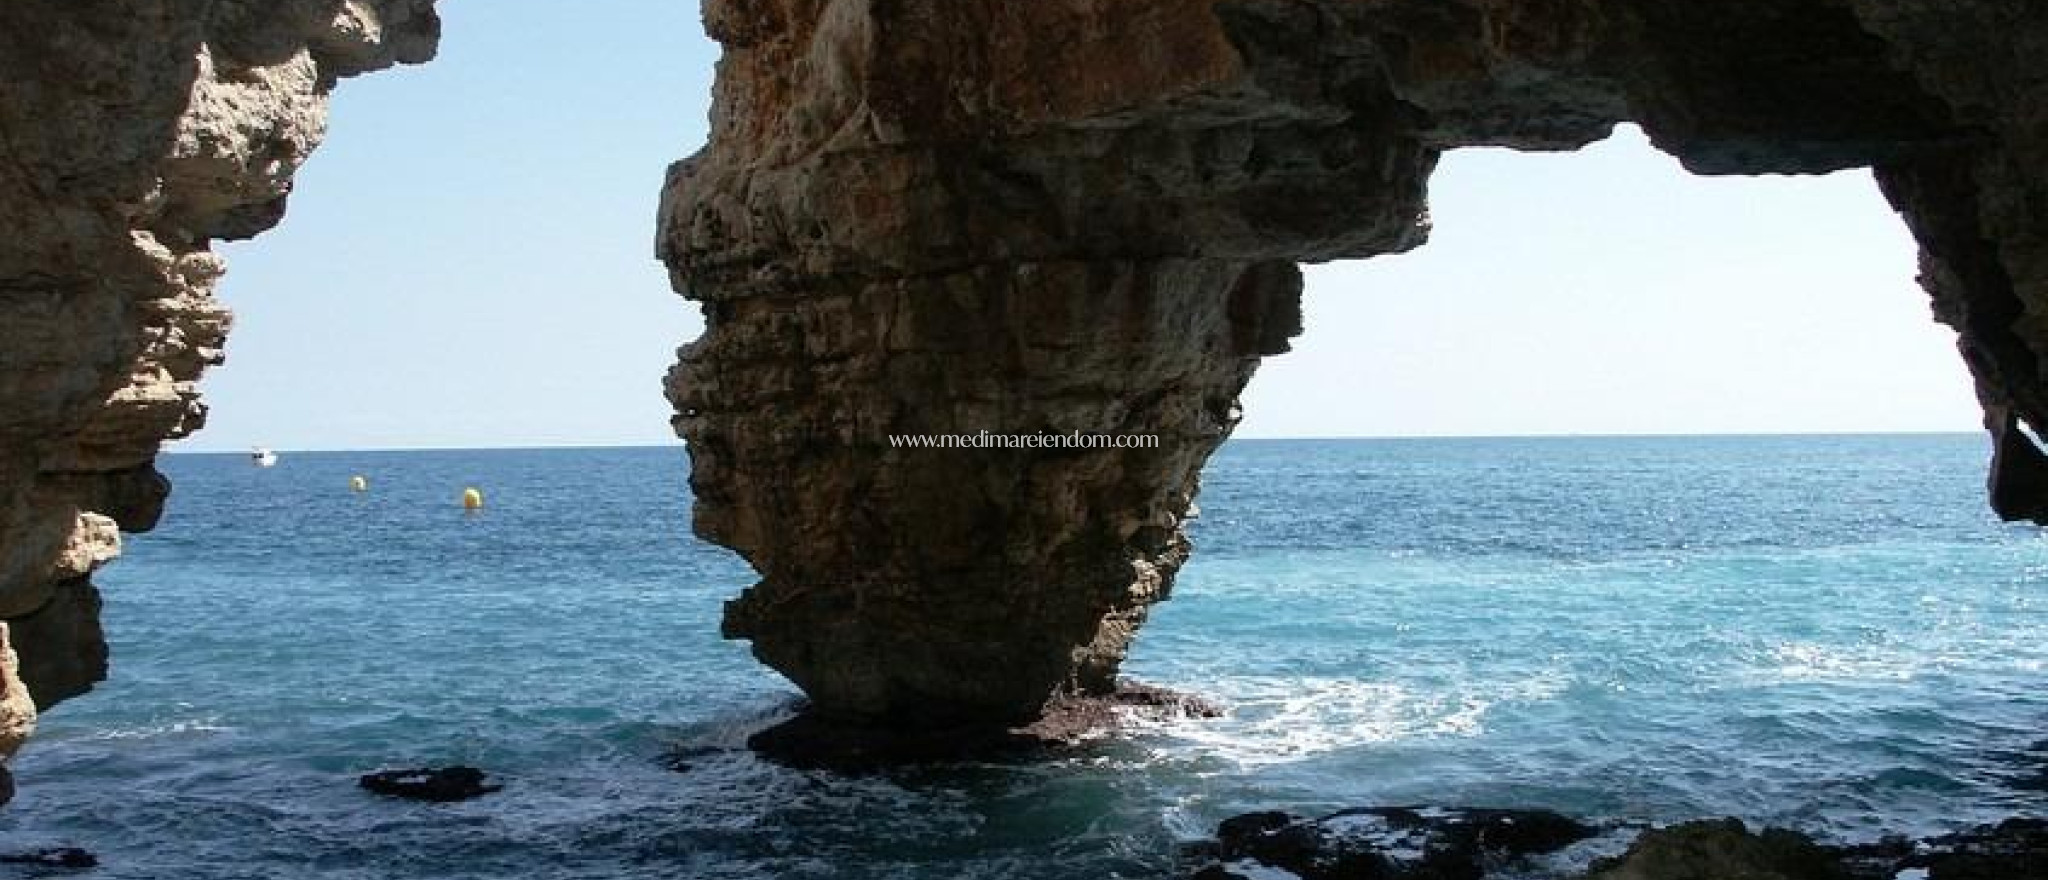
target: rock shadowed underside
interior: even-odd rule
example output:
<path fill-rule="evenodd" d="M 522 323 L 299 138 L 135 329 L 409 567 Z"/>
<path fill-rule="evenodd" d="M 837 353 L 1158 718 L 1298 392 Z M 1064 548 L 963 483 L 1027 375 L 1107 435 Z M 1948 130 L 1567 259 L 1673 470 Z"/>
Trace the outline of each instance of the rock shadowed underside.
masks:
<path fill-rule="evenodd" d="M 1105 689 L 1149 605 L 1164 599 L 1190 549 L 1185 533 L 1202 464 L 1238 421 L 1237 398 L 1262 358 L 1282 352 L 1299 329 L 1299 262 L 1372 257 L 1416 247 L 1427 236 L 1426 182 L 1442 151 L 1468 145 L 1573 150 L 1631 120 L 1698 174 L 1810 174 L 1870 166 L 1920 242 L 1936 318 L 1955 328 L 2001 448 L 1992 495 L 2008 517 L 2048 519 L 2048 460 L 2013 423 L 2048 428 L 2048 185 L 2048 16 L 2028 0 L 1365 0 L 705 0 L 706 27 L 723 45 L 710 146 L 671 171 L 658 246 L 681 292 L 702 305 L 709 330 L 683 350 L 666 386 L 693 452 L 697 533 L 743 554 L 761 579 L 726 608 L 725 629 L 806 690 L 824 714 L 908 722 L 1025 719 L 1055 692 Z M 1153 449 L 901 449 L 890 435 L 988 432 L 1156 435 Z"/>
<path fill-rule="evenodd" d="M 170 486 L 152 465 L 161 442 L 191 433 L 205 418 L 194 384 L 205 367 L 219 362 L 230 315 L 212 294 L 224 267 L 212 243 L 255 236 L 281 220 L 292 176 L 323 136 L 328 94 L 339 78 L 432 56 L 440 33 L 431 0 L 8 0 L 0 6 L 0 374 L 0 611 L 20 663 L 0 662 L 0 758 L 12 753 L 41 708 L 83 692 L 104 676 L 106 656 L 91 573 L 119 552 L 119 531 L 145 531 L 155 524 Z"/>

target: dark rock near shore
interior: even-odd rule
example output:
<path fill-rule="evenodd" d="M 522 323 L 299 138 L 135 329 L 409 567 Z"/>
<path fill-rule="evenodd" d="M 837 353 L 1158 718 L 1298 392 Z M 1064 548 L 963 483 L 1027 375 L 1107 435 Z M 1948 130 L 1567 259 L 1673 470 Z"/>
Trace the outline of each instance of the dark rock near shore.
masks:
<path fill-rule="evenodd" d="M 454 766 L 443 768 L 427 768 L 381 771 L 363 775 L 359 780 L 360 787 L 377 794 L 405 799 L 433 802 L 453 802 L 467 800 L 501 790 L 503 785 L 485 783 L 485 772 L 473 767 Z"/>
<path fill-rule="evenodd" d="M 2013 818 L 1996 825 L 1926 840 L 1915 844 L 1868 847 L 1846 851 L 1855 880 L 1893 880 L 1911 869 L 1924 869 L 1926 880 L 2048 880 L 2048 820 L 2033 818 Z"/>
<path fill-rule="evenodd" d="M 1117 681 L 1113 690 L 1099 694 L 1059 694 L 1050 700 L 1037 720 L 1019 729 L 1025 734 L 1046 741 L 1070 744 L 1119 728 L 1126 719 L 1167 720 L 1182 718 L 1216 718 L 1225 714 L 1224 707 L 1200 697 L 1134 681 Z"/>
<path fill-rule="evenodd" d="M 1250 813 L 1221 822 L 1212 852 L 1215 861 L 1192 874 L 1194 880 L 1226 880 L 1256 876 L 1275 868 L 1306 880 L 1481 880 L 1491 869 L 1514 864 L 1528 857 L 1555 852 L 1592 836 L 1596 829 L 1560 814 L 1538 810 L 1454 809 L 1421 807 L 1383 807 L 1346 810 L 1313 820 L 1278 812 Z"/>
<path fill-rule="evenodd" d="M 1215 840 L 1192 847 L 1186 855 L 1199 866 L 1189 880 L 1267 880 L 1289 876 L 1301 880 L 1480 880 L 1492 876 L 1531 876 L 1527 857 L 1557 852 L 1598 834 L 1596 828 L 1550 811 L 1385 807 L 1347 810 L 1312 820 L 1282 812 L 1247 813 L 1221 822 Z M 1801 833 L 1776 827 L 1753 831 L 1738 819 L 1692 821 L 1642 833 L 1621 856 L 1596 860 L 1584 880 L 2048 880 L 2048 819 L 2018 818 L 1956 834 L 1916 841 L 1899 835 L 1849 847 L 1822 844 Z"/>
<path fill-rule="evenodd" d="M 76 847 L 55 847 L 16 853 L 0 854 L 0 864 L 28 865 L 45 868 L 86 869 L 97 867 L 100 861 L 92 852 Z"/>
<path fill-rule="evenodd" d="M 1920 841 L 1895 836 L 1873 843 L 1842 847 L 1819 845 L 1803 834 L 1778 828 L 1754 833 L 1736 819 L 1696 821 L 1644 833 L 1622 857 L 1597 862 L 1590 880 L 1903 880 L 2048 880 L 2048 819 L 2014 818 L 1997 825 Z"/>
<path fill-rule="evenodd" d="M 1201 698 L 1127 680 L 1119 683 L 1114 691 L 1099 695 L 1066 694 L 1050 699 L 1037 721 L 1017 726 L 970 724 L 883 725 L 826 716 L 804 707 L 797 716 L 749 736 L 747 746 L 766 759 L 789 767 L 851 773 L 873 772 L 897 766 L 978 761 L 1006 762 L 1032 760 L 1070 749 L 1095 736 L 1116 729 L 1131 716 L 1158 719 L 1221 716 L 1223 709 Z"/>
<path fill-rule="evenodd" d="M 1759 834 L 1753 833 L 1738 819 L 1694 821 L 1643 833 L 1623 856 L 1596 863 L 1590 880 L 1848 880 L 1849 876 L 1840 858 L 1801 833 L 1771 827 Z"/>

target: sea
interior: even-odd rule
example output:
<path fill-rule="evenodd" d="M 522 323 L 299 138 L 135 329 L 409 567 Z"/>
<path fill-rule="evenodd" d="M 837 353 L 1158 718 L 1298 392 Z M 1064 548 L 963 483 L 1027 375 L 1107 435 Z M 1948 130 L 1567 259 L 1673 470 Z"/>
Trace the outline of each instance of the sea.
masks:
<path fill-rule="evenodd" d="M 1976 435 L 1232 441 L 1205 471 L 1193 557 L 1126 665 L 1131 677 L 1209 697 L 1230 709 L 1221 719 L 1142 722 L 1046 762 L 923 767 L 859 776 L 782 769 L 747 752 L 746 735 L 788 715 L 796 691 L 717 632 L 721 604 L 753 580 L 741 559 L 691 537 L 683 448 L 290 453 L 266 470 L 241 455 L 172 454 L 160 464 L 177 486 L 167 516 L 100 576 L 114 664 L 110 681 L 49 713 L 14 767 L 22 789 L 0 816 L 0 850 L 82 846 L 102 859 L 94 878 L 1167 878 L 1182 869 L 1178 853 L 1231 814 L 1392 804 L 1553 808 L 1622 829 L 1522 872 L 1563 875 L 1646 824 L 1726 814 L 1840 841 L 1941 832 L 2043 809 L 2048 787 L 2048 540 L 2038 528 L 1998 523 L 1982 499 L 1988 444 Z M 357 788 L 357 775 L 382 768 L 459 763 L 483 767 L 506 788 L 468 803 L 434 805 L 381 799 Z M 466 487 L 484 493 L 482 511 L 463 511 Z"/>

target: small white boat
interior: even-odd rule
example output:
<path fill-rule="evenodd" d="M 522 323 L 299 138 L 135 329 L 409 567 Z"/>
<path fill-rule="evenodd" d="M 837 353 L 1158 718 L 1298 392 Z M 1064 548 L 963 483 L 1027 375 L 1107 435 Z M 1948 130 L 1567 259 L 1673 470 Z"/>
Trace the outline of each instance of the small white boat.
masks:
<path fill-rule="evenodd" d="M 251 453 L 251 461 L 254 466 L 266 468 L 274 466 L 278 460 L 278 456 L 271 450 L 261 447 L 254 447 Z"/>

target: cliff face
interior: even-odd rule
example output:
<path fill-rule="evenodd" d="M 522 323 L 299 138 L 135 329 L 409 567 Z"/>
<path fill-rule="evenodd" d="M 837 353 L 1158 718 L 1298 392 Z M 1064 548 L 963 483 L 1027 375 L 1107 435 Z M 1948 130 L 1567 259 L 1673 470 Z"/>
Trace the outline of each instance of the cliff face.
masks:
<path fill-rule="evenodd" d="M 0 611 L 21 661 L 0 661 L 0 756 L 12 753 L 33 722 L 34 709 L 83 692 L 104 675 L 106 656 L 91 573 L 119 552 L 119 531 L 145 531 L 155 523 L 170 486 L 151 464 L 160 443 L 195 431 L 205 418 L 194 384 L 205 367 L 218 363 L 230 316 L 212 295 L 224 267 L 211 243 L 254 236 L 281 220 L 293 175 L 323 135 L 327 96 L 339 78 L 433 56 L 439 25 L 429 0 L 7 0 L 0 13 L 0 243 Z"/>
<path fill-rule="evenodd" d="M 1417 247 L 1427 235 L 1426 180 L 1442 151 L 1469 144 L 1571 150 L 1632 119 L 1698 173 L 1811 173 L 1871 165 L 1920 240 L 1937 318 L 1957 329 L 1998 443 L 1992 501 L 2007 516 L 2048 520 L 2048 460 L 2017 425 L 2048 426 L 2048 186 L 2048 18 L 2020 0 L 1092 0 L 705 0 L 706 25 L 724 45 L 711 146 L 674 169 L 664 194 L 660 252 L 710 325 L 669 376 L 678 430 L 692 442 L 699 534 L 742 552 L 763 578 L 727 609 L 726 629 L 807 690 L 826 713 L 901 721 L 1009 721 L 1031 716 L 1052 692 L 1105 690 L 1150 604 L 1165 598 L 1182 561 L 1200 465 L 1236 424 L 1238 395 L 1262 358 L 1284 351 L 1299 327 L 1299 262 L 1364 257 Z M 280 219 L 292 174 L 321 137 L 326 95 L 342 77 L 431 56 L 439 26 L 428 0 L 8 0 L 0 15 L 0 433 L 0 610 L 21 660 L 0 655 L 0 752 L 10 752 L 42 706 L 83 690 L 104 673 L 92 571 L 156 518 L 168 488 L 150 464 L 160 441 L 190 433 L 204 418 L 192 383 L 219 356 L 228 316 L 211 295 L 223 268 L 210 242 L 254 236 Z M 908 449 L 890 436 L 988 432 L 1156 437 L 1149 448 Z"/>
<path fill-rule="evenodd" d="M 1164 598 L 1189 549 L 1184 533 L 1201 465 L 1236 423 L 1236 398 L 1262 357 L 1284 351 L 1298 324 L 1299 262 L 1368 257 L 1416 247 L 1427 235 L 1426 180 L 1442 151 L 1468 145 L 1573 150 L 1632 120 L 1696 173 L 1816 173 L 1871 165 L 1920 240 L 1937 318 L 1956 328 L 2001 447 L 1994 497 L 2007 516 L 2047 518 L 2048 460 L 2007 419 L 2048 427 L 2048 186 L 2048 20 L 2027 0 L 1057 0 L 1012 4 L 927 0 L 706 0 L 706 26 L 723 45 L 710 146 L 673 169 L 665 192 L 659 252 L 709 325 L 668 377 L 678 430 L 693 446 L 697 533 L 745 555 L 762 579 L 727 608 L 725 629 L 803 687 L 825 713 L 897 721 L 1027 718 L 1055 689 L 1103 689 L 1150 604 Z M 892 446 L 890 435 L 986 431 L 1157 435 L 1159 449 L 928 450 Z"/>

